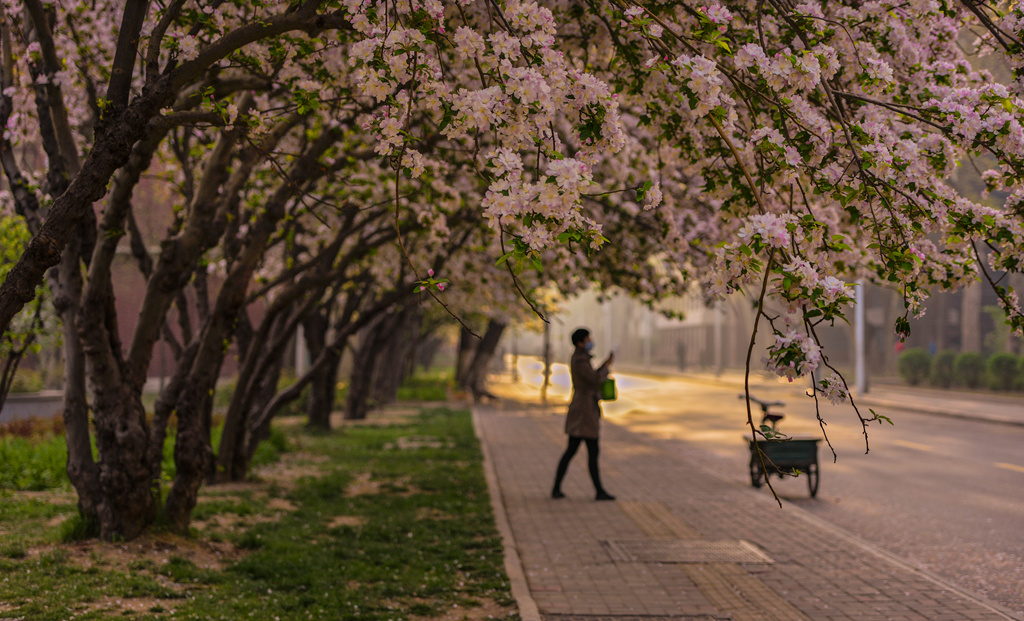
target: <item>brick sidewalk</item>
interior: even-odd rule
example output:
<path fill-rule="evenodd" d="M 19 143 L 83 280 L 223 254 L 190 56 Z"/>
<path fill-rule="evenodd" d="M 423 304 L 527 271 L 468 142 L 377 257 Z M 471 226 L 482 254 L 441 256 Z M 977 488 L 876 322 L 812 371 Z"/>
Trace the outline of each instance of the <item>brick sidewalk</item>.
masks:
<path fill-rule="evenodd" d="M 514 562 L 516 555 L 526 580 L 517 595 L 525 621 L 537 616 L 544 621 L 579 621 L 609 618 L 619 621 L 686 620 L 781 621 L 822 620 L 991 621 L 1015 618 L 912 568 L 790 505 L 780 509 L 768 493 L 722 480 L 701 465 L 701 452 L 682 441 L 653 439 L 604 422 L 601 446 L 602 478 L 617 502 L 596 502 L 586 469 L 586 448 L 580 448 L 563 486 L 567 499 L 554 501 L 548 498 L 556 464 L 565 443 L 562 416 L 549 409 L 504 400 L 500 404 L 476 406 L 474 416 L 491 472 L 492 495 L 498 505 L 499 523 L 507 519 L 506 545 Z"/>

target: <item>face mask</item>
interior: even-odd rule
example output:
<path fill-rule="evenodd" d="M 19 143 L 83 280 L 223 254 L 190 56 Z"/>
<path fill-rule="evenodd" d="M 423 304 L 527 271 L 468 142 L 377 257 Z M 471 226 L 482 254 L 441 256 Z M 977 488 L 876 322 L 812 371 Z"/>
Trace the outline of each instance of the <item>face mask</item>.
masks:
<path fill-rule="evenodd" d="M 584 344 L 584 347 L 585 351 L 590 352 L 593 350 L 595 344 L 591 341 Z"/>

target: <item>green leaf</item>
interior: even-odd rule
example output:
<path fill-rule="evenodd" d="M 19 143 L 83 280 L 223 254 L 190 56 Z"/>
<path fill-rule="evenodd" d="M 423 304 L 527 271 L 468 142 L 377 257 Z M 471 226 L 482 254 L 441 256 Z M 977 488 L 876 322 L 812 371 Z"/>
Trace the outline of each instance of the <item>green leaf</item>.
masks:
<path fill-rule="evenodd" d="M 872 415 L 872 419 L 870 420 L 875 420 L 888 422 L 892 426 L 894 426 L 892 419 L 886 416 L 877 413 L 872 409 L 868 408 Z"/>

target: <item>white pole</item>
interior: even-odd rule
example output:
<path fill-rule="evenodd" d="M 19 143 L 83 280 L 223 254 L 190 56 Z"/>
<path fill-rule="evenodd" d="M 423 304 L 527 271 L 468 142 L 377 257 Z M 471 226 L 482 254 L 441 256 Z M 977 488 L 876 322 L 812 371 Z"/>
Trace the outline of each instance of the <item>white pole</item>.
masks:
<path fill-rule="evenodd" d="M 720 376 L 723 371 L 723 322 L 724 302 L 717 302 L 712 309 L 713 315 L 713 331 L 714 363 L 716 376 Z"/>
<path fill-rule="evenodd" d="M 610 297 L 603 302 L 604 309 L 605 329 L 605 342 L 602 344 L 604 351 L 608 352 L 614 347 L 612 331 L 613 327 L 612 301 Z"/>
<path fill-rule="evenodd" d="M 295 360 L 294 364 L 296 377 L 301 377 L 305 374 L 307 367 L 307 359 L 308 357 L 304 335 L 304 326 L 300 323 L 297 327 L 295 337 Z"/>
<path fill-rule="evenodd" d="M 643 344 L 644 366 L 645 370 L 650 370 L 652 362 L 652 348 L 654 336 L 654 313 L 649 309 L 644 307 L 645 317 L 645 332 Z"/>
<path fill-rule="evenodd" d="M 859 280 L 855 285 L 855 388 L 858 396 L 868 393 L 868 384 L 866 375 L 865 354 L 865 296 L 863 282 Z"/>

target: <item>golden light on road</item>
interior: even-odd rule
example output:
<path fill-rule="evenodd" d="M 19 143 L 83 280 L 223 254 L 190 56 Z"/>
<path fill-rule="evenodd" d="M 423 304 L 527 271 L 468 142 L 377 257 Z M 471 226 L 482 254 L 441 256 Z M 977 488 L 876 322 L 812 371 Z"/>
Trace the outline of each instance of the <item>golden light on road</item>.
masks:
<path fill-rule="evenodd" d="M 996 463 L 995 466 L 999 468 L 1024 473 L 1024 466 L 1007 463 Z"/>

